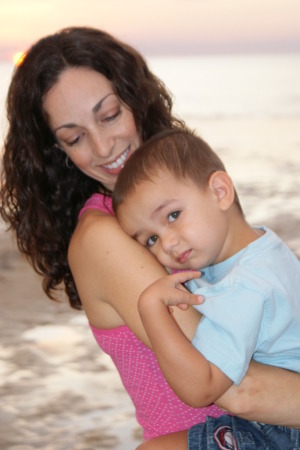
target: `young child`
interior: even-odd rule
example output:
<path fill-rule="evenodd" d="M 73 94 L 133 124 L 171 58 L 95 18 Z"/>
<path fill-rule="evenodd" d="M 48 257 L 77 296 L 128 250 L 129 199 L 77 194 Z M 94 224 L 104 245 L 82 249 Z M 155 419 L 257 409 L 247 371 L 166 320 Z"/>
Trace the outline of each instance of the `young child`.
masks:
<path fill-rule="evenodd" d="M 143 292 L 139 301 L 139 312 L 165 377 L 178 396 L 189 405 L 197 407 L 214 403 L 233 383 L 239 384 L 246 372 L 252 357 L 259 362 L 300 372 L 300 261 L 273 231 L 263 226 L 251 227 L 246 221 L 234 186 L 221 160 L 203 140 L 191 133 L 167 131 L 150 139 L 129 159 L 119 177 L 114 193 L 114 208 L 121 227 L 132 237 L 148 248 L 162 264 L 176 272 L 157 281 Z M 226 415 L 216 419 L 210 418 L 203 424 L 196 425 L 189 432 L 189 449 L 235 449 L 240 448 L 279 449 L 300 448 L 300 430 L 261 424 Z M 178 306 L 184 309 L 193 304 L 203 315 L 191 344 L 182 334 L 172 319 L 169 307 Z M 165 449 L 159 438 L 141 445 L 140 449 Z"/>

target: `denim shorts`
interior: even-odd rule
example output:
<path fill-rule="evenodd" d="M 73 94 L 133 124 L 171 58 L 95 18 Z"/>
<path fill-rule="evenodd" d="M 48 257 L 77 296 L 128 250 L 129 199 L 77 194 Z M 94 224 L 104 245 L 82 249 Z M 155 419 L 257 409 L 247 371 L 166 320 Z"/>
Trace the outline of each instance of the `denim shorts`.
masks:
<path fill-rule="evenodd" d="M 189 430 L 188 441 L 188 449 L 191 450 L 284 450 L 300 450 L 300 430 L 291 428 L 269 425 L 249 421 L 233 416 L 225 415 L 218 418 L 207 417 L 206 422 L 194 426 Z"/>

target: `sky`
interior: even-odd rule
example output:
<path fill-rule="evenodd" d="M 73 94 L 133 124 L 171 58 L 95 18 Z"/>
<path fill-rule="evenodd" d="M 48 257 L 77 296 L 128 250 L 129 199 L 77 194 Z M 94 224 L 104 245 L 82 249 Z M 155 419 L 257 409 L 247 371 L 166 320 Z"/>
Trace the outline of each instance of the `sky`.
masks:
<path fill-rule="evenodd" d="M 65 27 L 77 25 L 101 28 L 134 46 L 145 55 L 170 55 L 251 52 L 300 52 L 300 0 L 93 0 L 0 0 L 0 59 L 11 60 L 14 53 L 25 50 L 39 38 Z"/>

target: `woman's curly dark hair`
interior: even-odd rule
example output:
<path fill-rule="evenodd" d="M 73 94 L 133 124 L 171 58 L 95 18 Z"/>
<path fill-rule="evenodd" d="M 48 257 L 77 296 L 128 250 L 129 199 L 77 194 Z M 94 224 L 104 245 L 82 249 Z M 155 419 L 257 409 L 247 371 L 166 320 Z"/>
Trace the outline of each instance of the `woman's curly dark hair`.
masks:
<path fill-rule="evenodd" d="M 106 33 L 97 29 L 82 27 L 65 28 L 59 32 L 41 39 L 29 49 L 23 62 L 15 69 L 7 96 L 7 113 L 9 128 L 5 141 L 2 165 L 0 199 L 0 212 L 3 219 L 16 234 L 18 246 L 21 252 L 25 254 L 37 272 L 43 276 L 43 289 L 51 299 L 55 299 L 55 291 L 63 282 L 71 307 L 81 310 L 82 306 L 67 260 L 68 245 L 77 222 L 78 214 L 84 203 L 90 195 L 98 191 L 111 195 L 99 182 L 86 176 L 74 166 L 70 169 L 65 165 L 65 154 L 55 146 L 56 141 L 43 110 L 43 100 L 48 91 L 55 85 L 63 71 L 71 67 L 83 67 L 90 68 L 102 74 L 110 80 L 117 95 L 133 112 L 137 128 L 143 141 L 165 128 L 185 129 L 185 123 L 172 115 L 172 98 L 162 82 L 150 71 L 144 59 L 137 51 Z"/>

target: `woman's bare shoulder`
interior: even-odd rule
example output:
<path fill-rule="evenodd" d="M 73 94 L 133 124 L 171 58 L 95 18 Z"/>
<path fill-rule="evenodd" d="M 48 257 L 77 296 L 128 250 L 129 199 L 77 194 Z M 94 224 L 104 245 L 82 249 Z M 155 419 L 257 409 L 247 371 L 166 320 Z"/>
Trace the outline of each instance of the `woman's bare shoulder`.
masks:
<path fill-rule="evenodd" d="M 97 211 L 88 211 L 81 218 L 70 243 L 68 256 L 70 267 L 74 277 L 78 291 L 84 305 L 87 315 L 95 317 L 103 313 L 103 308 L 110 311 L 110 316 L 116 315 L 126 323 L 137 336 L 146 343 L 148 343 L 138 312 L 137 304 L 142 291 L 152 283 L 166 274 L 164 269 L 147 249 L 125 234 L 114 217 L 102 214 Z M 190 336 L 191 324 L 196 321 L 190 317 L 196 315 L 199 322 L 198 312 L 190 307 L 189 311 L 183 312 L 179 309 L 174 315 L 174 319 L 179 322 L 181 327 L 187 336 Z"/>
<path fill-rule="evenodd" d="M 69 246 L 68 257 L 71 265 L 74 259 L 77 261 L 79 254 L 82 259 L 86 255 L 92 256 L 97 252 L 101 258 L 105 258 L 107 263 L 110 255 L 114 257 L 118 255 L 117 259 L 126 257 L 128 259 L 133 258 L 136 254 L 139 256 L 144 255 L 145 259 L 151 261 L 152 266 L 154 263 L 154 259 L 147 250 L 135 241 L 124 232 L 118 223 L 115 217 L 110 215 L 105 214 L 97 210 L 90 210 L 85 212 L 78 223 L 70 242 Z"/>
<path fill-rule="evenodd" d="M 103 327 L 109 327 L 118 322 L 127 324 L 138 337 L 147 343 L 147 339 L 138 314 L 137 304 L 140 293 L 152 282 L 165 273 L 163 269 L 146 249 L 125 234 L 114 217 L 91 211 L 84 214 L 80 220 L 70 243 L 68 256 L 70 267 L 74 277 L 77 288 L 86 312 L 91 322 L 95 325 L 95 319 Z M 105 314 L 106 322 L 102 321 Z"/>
<path fill-rule="evenodd" d="M 77 258 L 79 251 L 82 257 L 82 252 L 88 251 L 91 249 L 95 248 L 95 245 L 104 244 L 108 239 L 117 234 L 123 235 L 122 231 L 119 226 L 114 216 L 108 215 L 96 210 L 89 210 L 83 214 L 76 227 L 70 242 L 68 252 L 68 258 L 71 265 L 72 260 Z"/>
<path fill-rule="evenodd" d="M 86 233 L 92 233 L 97 231 L 101 227 L 107 227 L 108 224 L 117 223 L 115 216 L 107 214 L 97 209 L 89 209 L 83 213 L 80 219 L 79 219 L 72 238 L 71 244 L 75 237 L 75 240 L 84 238 Z"/>
<path fill-rule="evenodd" d="M 68 252 L 68 260 L 75 282 L 81 300 L 90 323 L 97 328 L 112 328 L 122 325 L 124 322 L 110 303 L 109 288 L 109 279 L 104 274 L 109 264 L 113 266 L 115 262 L 112 258 L 105 258 L 104 253 L 112 250 L 104 250 L 105 244 L 111 243 L 115 242 L 114 236 L 120 231 L 116 220 L 113 216 L 107 215 L 97 210 L 89 210 L 83 214 L 77 225 L 70 242 Z"/>

